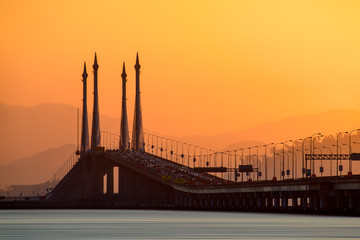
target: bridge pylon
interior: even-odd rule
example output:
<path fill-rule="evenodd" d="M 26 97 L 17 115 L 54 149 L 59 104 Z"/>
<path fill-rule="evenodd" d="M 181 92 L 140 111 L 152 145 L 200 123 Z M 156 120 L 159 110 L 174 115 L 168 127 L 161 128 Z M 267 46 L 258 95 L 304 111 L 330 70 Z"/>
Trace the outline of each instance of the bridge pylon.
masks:
<path fill-rule="evenodd" d="M 100 132 L 99 113 L 98 94 L 98 70 L 99 66 L 97 62 L 97 56 L 95 52 L 95 57 L 93 66 L 94 74 L 94 95 L 93 114 L 92 128 L 91 141 L 91 150 L 93 150 L 93 151 L 98 147 L 100 147 Z"/>
<path fill-rule="evenodd" d="M 136 151 L 144 151 L 144 138 L 143 131 L 142 116 L 140 98 L 140 82 L 139 78 L 140 74 L 140 69 L 141 65 L 139 63 L 139 59 L 138 54 L 137 52 L 135 68 L 136 72 L 136 91 L 135 108 L 133 124 L 132 143 L 132 149 Z"/>
<path fill-rule="evenodd" d="M 89 140 L 88 123 L 87 104 L 87 79 L 88 75 L 86 69 L 86 62 L 84 62 L 84 68 L 82 76 L 84 78 L 82 79 L 83 85 L 83 106 L 82 121 L 81 144 L 80 151 L 81 155 L 85 154 L 89 149 Z"/>
<path fill-rule="evenodd" d="M 130 142 L 128 124 L 127 110 L 126 101 L 126 79 L 127 75 L 125 69 L 125 63 L 123 63 L 123 71 L 121 76 L 122 78 L 122 106 L 121 119 L 120 132 L 120 136 L 119 147 L 120 151 L 126 151 L 130 146 Z"/>

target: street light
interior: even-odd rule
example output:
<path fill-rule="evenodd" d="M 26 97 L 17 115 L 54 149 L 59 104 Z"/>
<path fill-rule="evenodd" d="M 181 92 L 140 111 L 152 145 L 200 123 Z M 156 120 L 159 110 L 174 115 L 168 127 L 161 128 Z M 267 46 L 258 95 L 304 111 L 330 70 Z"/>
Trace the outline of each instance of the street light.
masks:
<path fill-rule="evenodd" d="M 289 141 L 284 141 L 283 144 L 283 161 L 282 166 L 283 172 L 280 174 L 283 176 L 283 180 L 285 180 L 285 163 L 284 165 L 285 159 L 285 143 L 288 142 L 292 142 L 292 140 L 287 140 Z M 281 171 L 281 166 L 280 168 L 280 173 Z"/>
<path fill-rule="evenodd" d="M 249 147 L 249 152 L 248 165 L 250 165 L 250 163 L 249 163 L 251 159 L 251 150 L 252 148 L 256 148 L 258 146 L 251 146 L 253 147 Z M 253 177 L 254 179 L 254 176 Z"/>
<path fill-rule="evenodd" d="M 329 150 L 329 154 L 333 155 L 333 153 L 330 147 L 323 146 L 323 149 L 328 149 Z M 332 161 L 330 161 L 330 176 L 332 176 Z"/>
<path fill-rule="evenodd" d="M 274 164 L 274 175 L 273 180 L 276 181 L 277 180 L 276 175 L 276 169 L 275 171 L 276 167 L 275 163 L 276 161 L 275 162 L 276 158 L 276 146 L 279 144 L 283 144 L 283 142 L 279 143 L 276 143 L 274 146 L 274 160 L 273 158 Z"/>
<path fill-rule="evenodd" d="M 275 143 L 272 143 L 265 145 L 265 155 L 264 153 L 265 157 L 265 180 L 268 180 L 268 176 L 267 163 L 267 147 L 272 145 Z"/>
<path fill-rule="evenodd" d="M 207 151 L 206 161 L 206 164 L 205 165 L 208 166 L 209 164 L 209 153 L 207 148 L 203 148 Z M 204 166 L 204 167 L 205 167 L 206 166 Z"/>
<path fill-rule="evenodd" d="M 243 157 L 243 153 L 246 148 L 241 148 L 240 150 L 242 151 L 241 158 L 241 165 L 244 165 Z M 243 171 L 241 174 L 241 180 L 243 183 Z"/>
<path fill-rule="evenodd" d="M 297 177 L 297 175 L 295 167 L 295 154 L 296 154 L 294 150 L 295 147 L 294 146 L 297 141 L 301 141 L 304 139 L 295 139 L 292 143 L 292 177 L 293 179 Z"/>
<path fill-rule="evenodd" d="M 195 145 L 193 145 L 194 150 L 193 161 L 193 169 L 195 167 L 196 157 L 196 150 L 197 146 Z"/>
<path fill-rule="evenodd" d="M 323 170 L 322 161 L 322 157 L 321 159 L 321 163 L 320 172 L 321 176 L 323 176 Z M 318 149 L 319 150 L 321 155 L 322 155 L 322 149 L 317 147 L 314 147 L 314 152 L 315 154 L 315 149 Z M 313 170 L 314 170 L 314 174 L 316 177 L 315 172 L 315 164 Z"/>
<path fill-rule="evenodd" d="M 311 136 L 310 147 L 310 155 L 313 154 L 314 154 L 314 139 L 317 139 L 313 137 L 318 136 L 322 136 L 321 133 L 316 133 Z M 312 175 L 314 175 L 315 170 L 314 167 L 314 160 L 311 161 L 310 159 L 310 170 Z"/>
<path fill-rule="evenodd" d="M 310 139 L 312 137 L 307 137 L 303 139 L 302 142 L 302 173 L 303 177 L 302 175 L 303 179 L 304 177 L 308 177 L 304 174 L 307 172 L 307 159 L 305 163 L 305 160 L 304 155 L 305 157 L 304 150 L 304 143 L 306 139 Z"/>
<path fill-rule="evenodd" d="M 316 134 L 312 139 L 312 143 L 313 155 L 314 153 L 315 145 L 315 141 L 317 137 L 323 137 L 323 135 Z M 315 177 L 316 177 L 315 170 L 315 159 L 313 159 L 312 162 L 312 166 L 309 167 L 312 168 L 312 174 L 313 172 L 312 176 Z M 310 163 L 311 165 L 311 162 Z"/>
<path fill-rule="evenodd" d="M 237 176 L 238 172 L 237 167 L 237 158 L 236 160 L 237 155 L 236 154 L 237 150 L 238 150 L 240 149 L 235 149 L 234 152 L 234 181 L 237 182 Z"/>
<path fill-rule="evenodd" d="M 257 158 L 257 166 L 258 170 L 257 175 L 257 181 L 259 181 L 259 159 L 258 161 L 259 157 L 259 149 L 260 147 L 264 147 L 266 152 L 266 146 L 268 145 L 261 145 L 263 146 L 258 146 L 257 149 L 257 156 L 256 154 Z"/>
<path fill-rule="evenodd" d="M 360 131 L 360 129 L 355 129 L 351 131 L 350 130 L 349 137 L 349 155 L 351 155 L 351 149 L 352 151 L 351 146 L 351 137 L 352 133 L 356 131 Z M 349 168 L 348 175 L 351 176 L 352 174 L 352 160 L 350 156 L 349 161 Z"/>
<path fill-rule="evenodd" d="M 340 176 L 341 176 L 342 169 L 341 170 L 339 168 L 341 165 L 341 169 L 342 168 L 341 161 L 341 157 L 340 159 L 340 166 L 339 164 L 339 156 L 338 152 L 339 146 L 339 136 L 343 134 L 348 134 L 348 132 L 339 132 L 338 134 L 337 132 L 336 138 L 337 142 L 336 147 L 337 145 L 337 169 L 336 173 L 337 171 L 337 176 L 339 176 L 339 172 L 338 174 L 339 170 L 340 170 Z M 341 150 L 340 151 L 341 153 Z"/>
<path fill-rule="evenodd" d="M 231 150 L 227 151 L 228 157 L 228 165 L 227 163 L 228 167 L 227 165 L 228 169 L 227 168 L 228 171 L 228 180 L 230 180 L 230 158 L 231 156 L 230 151 Z"/>

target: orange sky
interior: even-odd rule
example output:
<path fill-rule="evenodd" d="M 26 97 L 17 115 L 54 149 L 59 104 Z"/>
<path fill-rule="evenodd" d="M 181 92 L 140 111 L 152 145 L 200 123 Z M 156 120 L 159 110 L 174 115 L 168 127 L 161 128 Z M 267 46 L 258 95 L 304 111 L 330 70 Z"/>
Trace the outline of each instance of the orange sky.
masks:
<path fill-rule="evenodd" d="M 122 61 L 126 62 L 128 77 L 128 120 L 132 121 L 133 114 L 135 79 L 134 67 L 136 52 L 140 51 L 142 102 L 144 128 L 164 134 L 182 135 L 191 134 L 203 134 L 210 135 L 233 130 L 241 130 L 260 123 L 300 114 L 317 113 L 336 108 L 360 110 L 360 1 L 286 1 L 208 1 L 34 1 L 2 0 L 0 4 L 0 102 L 30 106 L 46 102 L 61 102 L 81 107 L 82 89 L 81 75 L 84 60 L 88 62 L 89 84 L 89 112 L 91 112 L 93 79 L 91 68 L 94 52 L 98 52 L 99 70 L 99 93 L 100 113 L 120 118 L 121 76 Z"/>

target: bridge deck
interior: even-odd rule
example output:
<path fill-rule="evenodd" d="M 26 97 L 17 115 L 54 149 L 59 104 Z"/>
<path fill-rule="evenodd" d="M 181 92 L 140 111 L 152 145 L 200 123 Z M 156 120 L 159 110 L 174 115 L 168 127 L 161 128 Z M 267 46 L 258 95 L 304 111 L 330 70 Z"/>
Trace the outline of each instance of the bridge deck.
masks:
<path fill-rule="evenodd" d="M 129 151 L 125 152 L 115 151 L 108 151 L 107 153 L 111 154 L 112 156 L 121 158 L 129 163 L 141 168 L 162 178 L 162 180 L 172 183 L 199 186 L 216 185 L 227 184 L 230 182 L 221 178 L 205 173 L 198 172 L 191 168 L 156 156 L 146 153 Z"/>

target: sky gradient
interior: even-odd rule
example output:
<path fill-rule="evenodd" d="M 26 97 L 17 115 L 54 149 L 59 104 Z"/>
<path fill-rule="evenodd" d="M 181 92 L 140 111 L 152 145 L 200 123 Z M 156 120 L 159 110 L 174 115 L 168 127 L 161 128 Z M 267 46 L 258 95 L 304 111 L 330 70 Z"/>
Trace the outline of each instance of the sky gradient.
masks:
<path fill-rule="evenodd" d="M 0 4 L 0 66 L 0 102 L 8 104 L 31 106 L 42 103 L 59 102 L 81 107 L 83 61 L 87 62 L 88 76 L 88 113 L 92 111 L 93 76 L 92 71 L 94 52 L 97 52 L 99 66 L 99 106 L 101 114 L 120 118 L 121 98 L 121 80 L 122 62 L 125 61 L 128 81 L 127 90 L 129 119 L 132 123 L 135 95 L 135 58 L 138 51 L 141 65 L 141 92 L 144 128 L 161 134 L 176 135 L 200 134 L 210 135 L 252 127 L 260 123 L 277 120 L 290 116 L 323 112 L 332 109 L 348 109 L 360 111 L 360 13 L 360 1 L 153 1 L 17 1 L 3 0 Z"/>

